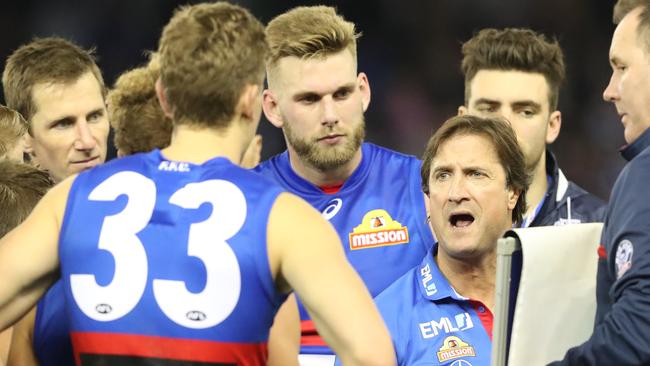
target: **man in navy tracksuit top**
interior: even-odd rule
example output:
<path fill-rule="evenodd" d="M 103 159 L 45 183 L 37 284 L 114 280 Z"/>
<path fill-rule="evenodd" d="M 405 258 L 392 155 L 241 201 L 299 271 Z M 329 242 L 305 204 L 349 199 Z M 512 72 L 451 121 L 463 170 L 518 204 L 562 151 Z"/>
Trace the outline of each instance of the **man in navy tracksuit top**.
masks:
<path fill-rule="evenodd" d="M 561 113 L 557 108 L 560 86 L 565 74 L 563 53 L 558 43 L 547 40 L 545 36 L 528 29 L 483 29 L 462 45 L 463 56 L 461 69 L 465 77 L 465 103 L 458 108 L 459 114 L 472 114 L 485 117 L 502 116 L 512 124 L 525 157 L 527 167 L 534 175 L 527 195 L 528 207 L 522 227 L 557 225 L 603 221 L 605 203 L 568 180 L 558 166 L 556 159 L 547 148 L 547 144 L 553 143 L 559 135 L 562 122 Z"/>
<path fill-rule="evenodd" d="M 620 0 L 614 8 L 614 20 L 618 25 L 613 35 L 610 49 L 611 79 L 603 95 L 605 100 L 614 103 L 624 128 L 624 137 L 628 144 L 621 151 L 624 158 L 629 161 L 620 174 L 613 188 L 602 234 L 597 286 L 597 298 L 598 304 L 594 334 L 583 344 L 569 350 L 563 360 L 552 365 L 650 365 L 650 196 L 648 186 L 650 175 L 650 111 L 648 104 L 650 97 L 650 68 L 647 33 L 650 27 L 650 2 Z"/>

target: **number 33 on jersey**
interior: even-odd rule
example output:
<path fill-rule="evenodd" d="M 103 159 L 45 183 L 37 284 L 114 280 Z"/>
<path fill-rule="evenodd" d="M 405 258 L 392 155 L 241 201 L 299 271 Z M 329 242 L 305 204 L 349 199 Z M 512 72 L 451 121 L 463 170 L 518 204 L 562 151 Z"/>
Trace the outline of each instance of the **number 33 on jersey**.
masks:
<path fill-rule="evenodd" d="M 85 342 L 84 337 L 91 332 L 224 342 L 243 342 L 265 344 L 275 311 L 286 296 L 275 291 L 266 253 L 266 225 L 271 207 L 281 191 L 265 179 L 235 166 L 225 159 L 217 158 L 200 165 L 189 165 L 185 171 L 172 171 L 160 168 L 165 160 L 159 151 L 121 159 L 119 165 L 110 163 L 79 175 L 71 188 L 62 229 L 59 249 L 74 343 Z"/>
<path fill-rule="evenodd" d="M 232 183 L 222 180 L 208 180 L 198 183 L 191 183 L 172 194 L 169 203 L 187 209 L 196 209 L 204 203 L 210 203 L 217 208 L 219 204 L 229 208 L 228 212 L 213 209 L 209 217 L 203 221 L 190 225 L 187 243 L 187 255 L 197 258 L 204 264 L 206 276 L 204 289 L 197 293 L 189 292 L 183 280 L 153 279 L 153 293 L 155 301 L 167 317 L 176 323 L 189 328 L 208 328 L 220 323 L 232 312 L 239 298 L 241 282 L 239 265 L 233 251 L 226 241 L 239 231 L 246 216 L 246 203 L 242 192 Z M 128 202 L 124 209 L 116 214 L 105 218 L 99 236 L 98 248 L 108 251 L 112 255 L 115 265 L 113 279 L 106 285 L 99 285 L 94 274 L 70 274 L 70 283 L 73 296 L 80 309 L 90 318 L 100 321 L 116 320 L 128 314 L 142 298 L 148 281 L 148 259 L 142 242 L 137 234 L 145 228 L 151 219 L 156 202 L 156 186 L 152 180 L 134 172 L 120 172 L 110 177 L 95 188 L 88 197 L 93 201 L 114 201 L 119 195 L 127 195 Z"/>

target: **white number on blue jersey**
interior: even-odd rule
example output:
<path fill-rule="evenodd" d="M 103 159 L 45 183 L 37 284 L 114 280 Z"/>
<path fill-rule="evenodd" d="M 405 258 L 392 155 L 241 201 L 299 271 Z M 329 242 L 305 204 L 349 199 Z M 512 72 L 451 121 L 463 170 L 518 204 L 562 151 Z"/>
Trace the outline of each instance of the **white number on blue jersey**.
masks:
<path fill-rule="evenodd" d="M 201 260 L 205 265 L 207 276 L 205 287 L 200 293 L 190 293 L 183 281 L 153 279 L 154 298 L 167 317 L 182 326 L 199 329 L 215 326 L 227 318 L 236 306 L 241 291 L 241 275 L 238 261 L 233 251 L 226 241 L 232 237 L 241 229 L 246 217 L 246 203 L 242 191 L 232 183 L 221 180 L 210 180 L 186 185 L 171 196 L 170 203 L 185 208 L 197 208 L 206 201 L 214 206 L 228 207 L 229 211 L 213 210 L 208 220 L 190 225 L 187 254 Z M 148 273 L 148 263 L 144 247 L 137 234 L 146 227 L 154 211 L 156 196 L 156 186 L 152 180 L 136 172 L 120 172 L 110 177 L 95 188 L 88 197 L 92 201 L 112 201 L 122 194 L 128 196 L 128 203 L 121 212 L 105 218 L 100 232 L 98 248 L 110 252 L 114 259 L 115 268 L 112 280 L 108 285 L 100 286 L 93 274 L 71 274 L 70 281 L 73 297 L 84 314 L 97 321 L 111 321 L 123 317 L 135 308 L 145 291 Z"/>
<path fill-rule="evenodd" d="M 110 321 L 120 318 L 130 312 L 138 303 L 146 287 L 148 268 L 146 254 L 142 243 L 136 234 L 145 228 L 151 216 L 155 204 L 156 188 L 152 181 L 135 172 L 120 172 L 110 177 L 95 188 L 89 195 L 89 200 L 100 201 L 112 201 L 122 194 L 128 195 L 128 205 L 119 213 L 105 218 L 100 232 L 98 247 L 111 253 L 115 261 L 115 271 L 112 281 L 106 286 L 98 285 L 94 274 L 74 274 L 69 277 L 73 296 L 81 310 L 91 318 L 100 321 Z"/>
<path fill-rule="evenodd" d="M 234 309 L 239 298 L 241 284 L 240 269 L 236 256 L 226 241 L 237 233 L 244 223 L 246 215 L 246 202 L 242 192 L 232 183 L 221 180 L 210 180 L 199 183 L 189 184 L 172 195 L 170 203 L 186 208 L 198 208 L 203 202 L 210 202 L 215 208 L 219 205 L 229 207 L 229 211 L 221 210 L 213 210 L 211 216 L 203 222 L 192 224 L 189 232 L 188 255 L 201 259 L 205 264 L 207 275 L 205 288 L 199 293 L 188 292 L 184 282 L 180 281 L 155 279 L 153 283 L 154 294 L 157 302 L 165 314 L 176 323 L 191 328 L 204 328 L 211 327 L 223 321 Z"/>

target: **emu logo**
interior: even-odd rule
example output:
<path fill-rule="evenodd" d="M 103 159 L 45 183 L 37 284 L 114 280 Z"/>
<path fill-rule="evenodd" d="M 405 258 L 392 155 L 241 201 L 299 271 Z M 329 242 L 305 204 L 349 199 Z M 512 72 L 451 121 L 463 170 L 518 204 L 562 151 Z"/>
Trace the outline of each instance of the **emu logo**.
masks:
<path fill-rule="evenodd" d="M 112 307 L 108 304 L 102 304 L 104 303 L 96 305 L 95 309 L 98 313 L 103 314 L 107 314 L 111 312 L 112 311 Z"/>
<path fill-rule="evenodd" d="M 203 312 L 196 310 L 198 311 L 191 311 L 187 312 L 186 316 L 189 320 L 196 321 L 203 321 L 208 317 Z"/>

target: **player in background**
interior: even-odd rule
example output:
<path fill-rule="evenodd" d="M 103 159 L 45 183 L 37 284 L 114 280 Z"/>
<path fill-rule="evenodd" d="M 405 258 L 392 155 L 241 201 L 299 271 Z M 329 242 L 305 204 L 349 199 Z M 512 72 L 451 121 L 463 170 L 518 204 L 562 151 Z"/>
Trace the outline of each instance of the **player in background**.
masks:
<path fill-rule="evenodd" d="M 165 148 L 170 144 L 173 126 L 171 119 L 164 114 L 156 97 L 155 86 L 156 81 L 160 76 L 160 62 L 158 54 L 153 52 L 147 65 L 130 70 L 119 76 L 114 86 L 108 93 L 107 102 L 110 124 L 114 131 L 114 145 L 117 150 L 118 157 Z M 256 135 L 242 157 L 241 166 L 247 168 L 253 168 L 259 163 L 262 145 L 261 135 Z"/>
<path fill-rule="evenodd" d="M 266 31 L 271 50 L 266 66 L 268 87 L 264 92 L 264 114 L 272 124 L 283 131 L 288 150 L 260 164 L 256 170 L 306 200 L 334 225 L 342 242 L 348 260 L 359 274 L 373 296 L 421 261 L 434 242 L 426 220 L 426 213 L 419 172 L 421 163 L 418 159 L 364 141 L 365 135 L 364 113 L 370 103 L 371 93 L 367 74 L 357 71 L 357 34 L 353 23 L 347 21 L 330 6 L 296 7 L 271 20 Z M 332 352 L 317 333 L 305 307 L 299 300 L 299 313 L 302 333 L 300 350 L 302 363 L 316 357 L 333 364 Z M 295 306 L 290 299 L 275 325 L 285 331 L 297 326 L 284 327 L 282 317 L 295 320 Z M 277 338 L 287 341 L 285 346 L 276 348 L 295 354 L 294 335 L 285 333 Z"/>
<path fill-rule="evenodd" d="M 562 123 L 562 114 L 558 109 L 559 91 L 565 75 L 564 55 L 557 41 L 550 41 L 543 35 L 528 29 L 501 29 L 483 29 L 463 44 L 461 69 L 465 77 L 465 105 L 458 107 L 459 115 L 472 114 L 484 117 L 500 116 L 510 121 L 525 156 L 527 169 L 532 172 L 532 181 L 527 194 L 528 207 L 521 227 L 556 225 L 591 222 L 602 222 L 604 218 L 605 203 L 566 178 L 548 147 L 558 138 Z"/>
<path fill-rule="evenodd" d="M 67 40 L 54 37 L 36 39 L 18 48 L 7 58 L 3 75 L 3 88 L 7 105 L 20 113 L 28 123 L 28 134 L 26 140 L 26 151 L 35 165 L 48 172 L 56 183 L 69 176 L 91 168 L 105 161 L 109 125 L 105 103 L 105 89 L 103 79 L 94 57 L 92 50 L 86 50 Z M 71 345 L 66 323 L 60 320 L 65 318 L 63 310 L 64 295 L 61 283 L 56 283 L 39 302 L 36 308 L 25 316 L 15 327 L 9 359 L 12 365 L 28 366 L 32 365 L 53 366 L 73 364 Z"/>
<path fill-rule="evenodd" d="M 24 162 L 24 156 L 27 131 L 27 123 L 19 113 L 7 107 L 0 105 L 0 160 L 6 159 L 18 162 Z"/>
<path fill-rule="evenodd" d="M 40 199 L 53 184 L 48 174 L 31 166 L 22 163 L 22 151 L 15 156 L 18 161 L 7 159 L 0 160 L 0 238 L 27 218 L 30 212 Z M 15 129 L 11 132 L 18 132 L 22 130 L 24 135 L 27 128 L 19 114 L 4 107 L 0 107 L 0 123 L 7 122 L 4 118 L 9 116 L 12 123 L 4 124 L 4 127 Z M 4 365 L 7 360 L 13 327 L 0 333 L 0 365 Z M 24 136 L 19 133 L 15 133 L 14 136 Z"/>

